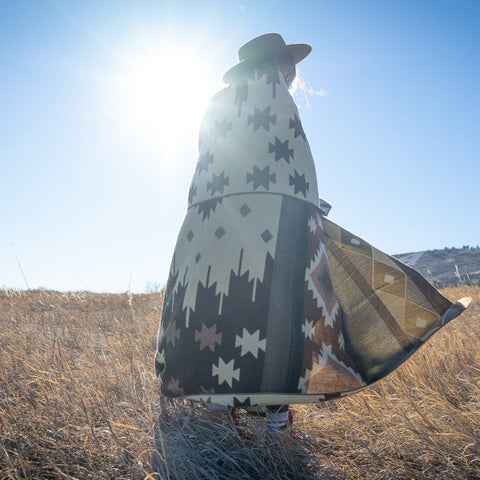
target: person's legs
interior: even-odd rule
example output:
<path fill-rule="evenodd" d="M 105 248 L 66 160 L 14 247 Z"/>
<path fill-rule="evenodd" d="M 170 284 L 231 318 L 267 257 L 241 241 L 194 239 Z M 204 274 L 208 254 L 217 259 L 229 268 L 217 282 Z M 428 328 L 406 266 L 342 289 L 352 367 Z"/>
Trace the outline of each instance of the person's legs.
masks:
<path fill-rule="evenodd" d="M 289 418 L 289 405 L 268 405 L 266 411 L 267 429 L 273 431 L 279 431 L 284 430 L 287 426 Z"/>
<path fill-rule="evenodd" d="M 266 414 L 267 430 L 273 432 L 280 432 L 285 430 L 289 423 L 289 404 L 284 405 L 268 405 L 266 408 Z M 236 413 L 236 409 L 229 409 L 228 407 L 221 405 L 209 403 L 207 406 L 206 415 L 209 420 L 216 423 L 224 423 L 227 419 L 233 422 L 238 428 L 238 413 Z"/>

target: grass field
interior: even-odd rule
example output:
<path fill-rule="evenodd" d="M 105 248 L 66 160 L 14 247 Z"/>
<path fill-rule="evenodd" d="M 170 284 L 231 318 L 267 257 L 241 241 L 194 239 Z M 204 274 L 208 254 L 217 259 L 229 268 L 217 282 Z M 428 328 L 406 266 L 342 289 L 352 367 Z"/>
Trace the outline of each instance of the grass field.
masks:
<path fill-rule="evenodd" d="M 345 479 L 480 478 L 480 288 L 447 288 L 442 293 L 454 300 L 467 295 L 475 299 L 468 311 L 437 334 L 397 371 L 383 381 L 351 397 L 314 406 L 295 407 L 296 425 L 316 443 L 299 453 L 292 447 L 261 438 L 256 422 L 243 418 L 257 439 L 252 445 L 236 437 L 234 431 L 203 429 L 188 419 L 200 415 L 197 408 L 191 415 L 165 406 L 161 416 L 161 401 L 153 369 L 153 356 L 162 300 L 162 294 L 137 295 L 123 294 L 62 293 L 47 291 L 0 291 L 0 479 L 72 478 L 85 479 L 123 479 L 166 478 L 169 473 L 175 478 L 221 478 L 224 467 L 240 472 L 237 478 L 322 478 Z M 167 418 L 160 433 L 155 433 L 159 418 Z M 199 455 L 211 463 L 195 467 Z"/>

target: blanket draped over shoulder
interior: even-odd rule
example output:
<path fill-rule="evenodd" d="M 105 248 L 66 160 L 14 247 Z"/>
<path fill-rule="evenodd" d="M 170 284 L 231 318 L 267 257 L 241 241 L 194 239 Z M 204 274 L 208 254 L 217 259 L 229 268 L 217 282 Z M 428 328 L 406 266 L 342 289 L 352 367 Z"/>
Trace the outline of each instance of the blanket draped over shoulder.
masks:
<path fill-rule="evenodd" d="M 468 304 L 467 299 L 453 304 L 432 287 L 419 273 L 328 220 L 319 208 L 316 173 L 310 149 L 295 104 L 281 75 L 275 70 L 267 69 L 228 86 L 211 100 L 200 130 L 199 156 L 188 197 L 188 210 L 176 244 L 165 294 L 155 366 L 163 394 L 231 406 L 316 402 L 352 393 L 382 378 L 394 370 L 437 330 L 462 312 Z"/>

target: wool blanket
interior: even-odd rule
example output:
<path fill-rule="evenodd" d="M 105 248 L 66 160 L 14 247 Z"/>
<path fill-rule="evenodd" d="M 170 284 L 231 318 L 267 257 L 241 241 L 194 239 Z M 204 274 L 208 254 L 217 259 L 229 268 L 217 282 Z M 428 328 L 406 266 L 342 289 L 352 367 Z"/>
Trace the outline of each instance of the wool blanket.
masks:
<path fill-rule="evenodd" d="M 231 406 L 317 402 L 352 393 L 388 375 L 414 352 L 436 331 L 463 311 L 468 304 L 467 298 L 452 304 L 413 269 L 328 220 L 318 198 L 317 181 L 313 159 L 296 107 L 282 76 L 276 69 L 267 68 L 229 85 L 211 100 L 200 130 L 198 161 L 188 195 L 188 210 L 177 240 L 165 293 L 155 366 L 163 394 Z"/>

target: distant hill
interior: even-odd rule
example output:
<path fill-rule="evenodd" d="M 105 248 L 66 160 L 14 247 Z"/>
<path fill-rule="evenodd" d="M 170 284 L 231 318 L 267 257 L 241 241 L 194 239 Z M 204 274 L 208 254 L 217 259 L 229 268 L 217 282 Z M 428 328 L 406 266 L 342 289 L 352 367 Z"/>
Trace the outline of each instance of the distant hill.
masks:
<path fill-rule="evenodd" d="M 416 269 L 431 282 L 439 286 L 480 285 L 480 248 L 465 247 L 461 249 L 451 248 L 446 248 L 442 250 L 437 250 L 416 252 L 394 255 L 398 259 Z"/>

